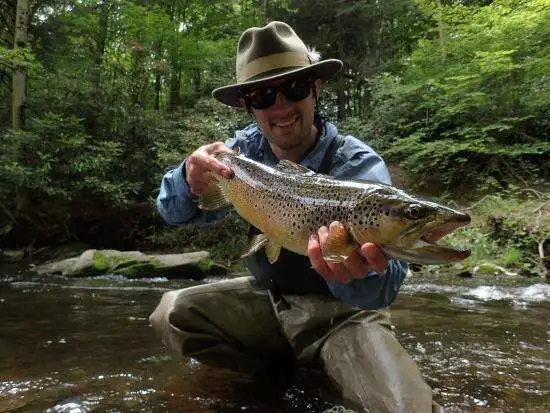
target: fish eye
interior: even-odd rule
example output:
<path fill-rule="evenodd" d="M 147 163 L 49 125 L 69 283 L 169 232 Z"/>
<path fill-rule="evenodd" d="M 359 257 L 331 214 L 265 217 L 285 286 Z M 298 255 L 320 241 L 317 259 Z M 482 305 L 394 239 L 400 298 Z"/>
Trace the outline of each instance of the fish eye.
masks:
<path fill-rule="evenodd" d="M 405 217 L 412 220 L 416 220 L 421 218 L 426 215 L 425 214 L 425 210 L 418 204 L 410 204 L 404 211 L 404 213 Z"/>

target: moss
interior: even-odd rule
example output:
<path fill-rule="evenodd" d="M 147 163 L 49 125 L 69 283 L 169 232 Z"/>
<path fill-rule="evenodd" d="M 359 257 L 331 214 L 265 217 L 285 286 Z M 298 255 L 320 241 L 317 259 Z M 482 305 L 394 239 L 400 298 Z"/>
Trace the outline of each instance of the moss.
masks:
<path fill-rule="evenodd" d="M 111 266 L 109 260 L 105 254 L 104 254 L 100 251 L 95 251 L 93 255 L 92 265 L 92 269 L 90 270 L 94 272 L 94 273 L 103 274 L 108 272 L 111 268 Z"/>
<path fill-rule="evenodd" d="M 199 261 L 198 265 L 201 271 L 202 271 L 206 274 L 210 273 L 211 269 L 214 264 L 214 261 L 209 258 L 206 258 Z"/>
<path fill-rule="evenodd" d="M 138 278 L 149 277 L 156 272 L 156 266 L 152 262 L 146 261 L 134 261 L 134 263 L 126 266 L 120 267 L 113 271 L 114 274 L 121 275 L 131 279 Z"/>

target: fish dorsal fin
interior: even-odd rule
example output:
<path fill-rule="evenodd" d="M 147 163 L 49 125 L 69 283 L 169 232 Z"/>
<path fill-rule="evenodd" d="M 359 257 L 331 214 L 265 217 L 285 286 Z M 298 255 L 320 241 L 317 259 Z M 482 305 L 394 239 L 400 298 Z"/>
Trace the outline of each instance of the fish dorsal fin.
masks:
<path fill-rule="evenodd" d="M 289 160 L 280 160 L 275 169 L 280 171 L 292 174 L 302 174 L 313 175 L 315 172 L 305 167 L 293 162 Z"/>
<path fill-rule="evenodd" d="M 240 147 L 235 147 L 233 150 L 237 156 L 241 154 L 241 150 Z"/>
<path fill-rule="evenodd" d="M 205 187 L 203 191 L 199 197 L 199 209 L 210 211 L 219 209 L 231 205 L 230 201 L 227 197 L 221 178 L 216 179 L 215 176 L 211 183 Z"/>

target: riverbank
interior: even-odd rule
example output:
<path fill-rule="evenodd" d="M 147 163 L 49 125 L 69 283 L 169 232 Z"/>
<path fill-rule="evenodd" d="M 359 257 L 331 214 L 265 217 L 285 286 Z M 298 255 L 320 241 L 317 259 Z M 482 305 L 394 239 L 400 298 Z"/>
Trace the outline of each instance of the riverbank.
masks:
<path fill-rule="evenodd" d="M 511 193 L 488 195 L 467 206 L 462 206 L 442 198 L 441 203 L 450 204 L 471 214 L 472 222 L 468 227 L 460 228 L 440 242 L 468 248 L 472 251 L 468 259 L 452 265 L 413 267 L 415 273 L 428 279 L 439 278 L 438 282 L 445 282 L 439 274 L 459 279 L 486 276 L 491 277 L 496 281 L 508 283 L 516 277 L 534 278 L 531 282 L 548 277 L 548 258 L 544 262 L 543 243 L 548 247 L 550 236 L 550 194 L 528 191 L 519 195 Z M 236 213 L 230 212 L 226 218 L 209 226 L 173 228 L 163 227 L 148 235 L 144 234 L 142 242 L 149 249 L 140 251 L 148 255 L 194 253 L 198 251 L 208 251 L 209 266 L 235 273 L 245 270 L 240 256 L 247 246 L 247 225 Z M 73 242 L 59 245 L 0 250 L 0 262 L 11 267 L 12 272 L 23 272 L 34 266 L 78 256 L 88 249 L 109 249 L 109 245 L 89 245 L 83 242 Z"/>

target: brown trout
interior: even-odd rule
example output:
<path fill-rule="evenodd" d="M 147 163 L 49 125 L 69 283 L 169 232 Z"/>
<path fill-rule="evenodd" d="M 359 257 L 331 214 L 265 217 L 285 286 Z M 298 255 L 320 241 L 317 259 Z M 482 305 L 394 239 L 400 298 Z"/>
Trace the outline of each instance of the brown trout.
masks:
<path fill-rule="evenodd" d="M 277 260 L 282 247 L 299 254 L 306 255 L 310 235 L 316 233 L 321 226 L 327 226 L 334 221 L 341 222 L 345 230 L 331 232 L 323 249 L 323 257 L 329 261 L 343 261 L 352 250 L 367 242 L 375 243 L 390 258 L 395 258 L 421 264 L 437 264 L 466 259 L 470 251 L 436 244 L 442 237 L 460 227 L 470 223 L 470 215 L 438 204 L 414 197 L 392 186 L 370 181 L 344 180 L 316 173 L 291 161 L 281 160 L 276 167 L 270 167 L 240 155 L 220 152 L 215 157 L 234 171 L 234 176 L 231 180 L 215 175 L 213 180 L 200 197 L 199 208 L 206 210 L 213 210 L 232 205 L 243 218 L 263 232 L 253 237 L 243 258 L 265 247 L 266 254 L 271 264 Z"/>

